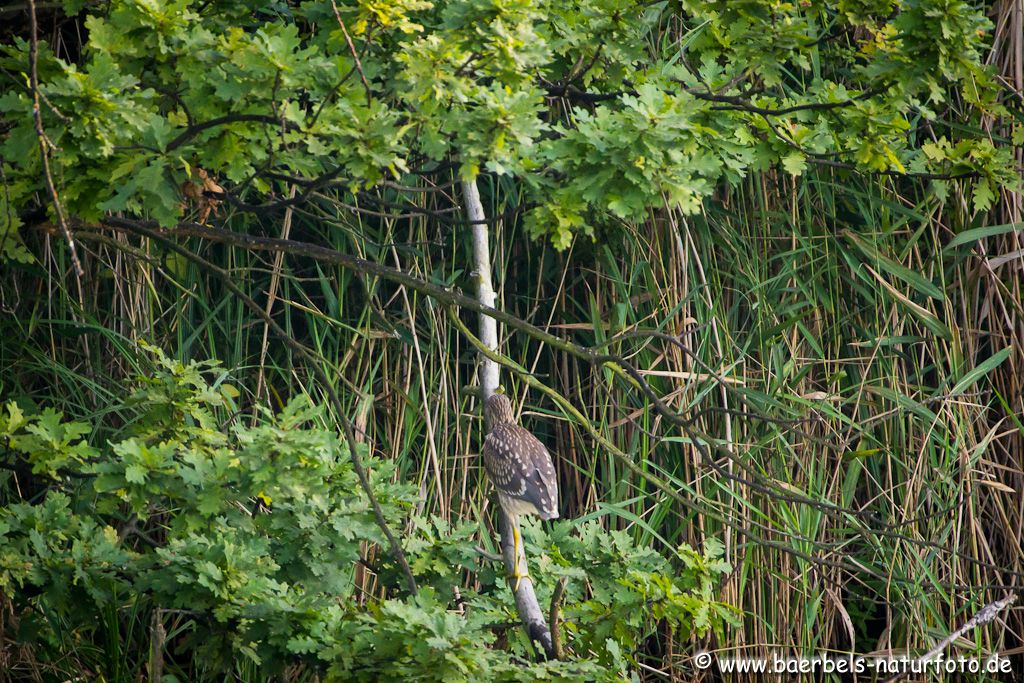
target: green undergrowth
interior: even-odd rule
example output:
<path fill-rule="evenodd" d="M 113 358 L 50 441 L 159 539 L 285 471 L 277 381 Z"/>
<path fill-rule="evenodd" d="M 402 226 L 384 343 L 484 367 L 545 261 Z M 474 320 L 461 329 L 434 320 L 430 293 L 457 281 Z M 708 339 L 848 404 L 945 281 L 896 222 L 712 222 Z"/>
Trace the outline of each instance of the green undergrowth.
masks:
<path fill-rule="evenodd" d="M 236 403 L 239 393 L 216 362 L 174 362 L 153 346 L 142 344 L 144 363 L 152 369 L 132 382 L 132 391 L 105 416 L 103 430 L 49 408 L 29 411 L 9 400 L 0 417 L 3 472 L 0 477 L 0 591 L 18 621 L 19 668 L 70 676 L 89 670 L 107 681 L 134 680 L 158 661 L 166 682 L 247 669 L 257 678 L 288 671 L 326 680 L 621 680 L 635 663 L 630 655 L 662 628 L 681 638 L 705 635 L 736 619 L 733 611 L 715 598 L 720 577 L 729 571 L 719 544 L 709 542 L 703 555 L 684 545 L 669 556 L 638 545 L 623 531 L 606 531 L 596 522 L 528 526 L 526 536 L 542 600 L 549 600 L 556 578 L 568 580 L 561 611 L 567 659 L 540 664 L 522 636 L 500 566 L 474 545 L 475 522 L 449 523 L 414 513 L 417 489 L 395 480 L 395 466 L 360 447 L 387 523 L 399 532 L 420 589 L 415 596 L 406 592 L 353 467 L 345 441 L 325 424 L 323 412 L 300 395 L 279 411 L 239 417 Z"/>

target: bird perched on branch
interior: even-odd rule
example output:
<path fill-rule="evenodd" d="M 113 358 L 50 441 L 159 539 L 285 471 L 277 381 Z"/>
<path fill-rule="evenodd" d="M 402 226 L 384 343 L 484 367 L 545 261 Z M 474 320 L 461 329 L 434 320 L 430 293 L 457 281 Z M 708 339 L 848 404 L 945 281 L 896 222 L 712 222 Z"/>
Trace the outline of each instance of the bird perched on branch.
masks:
<path fill-rule="evenodd" d="M 505 394 L 494 394 L 485 401 L 485 417 L 490 430 L 484 442 L 483 455 L 485 470 L 497 490 L 500 505 L 507 515 L 512 526 L 516 590 L 524 574 L 520 574 L 519 549 L 521 542 L 518 519 L 522 515 L 535 515 L 546 521 L 559 517 L 557 477 L 551 457 L 544 445 L 528 431 L 516 423 L 511 402 Z"/>

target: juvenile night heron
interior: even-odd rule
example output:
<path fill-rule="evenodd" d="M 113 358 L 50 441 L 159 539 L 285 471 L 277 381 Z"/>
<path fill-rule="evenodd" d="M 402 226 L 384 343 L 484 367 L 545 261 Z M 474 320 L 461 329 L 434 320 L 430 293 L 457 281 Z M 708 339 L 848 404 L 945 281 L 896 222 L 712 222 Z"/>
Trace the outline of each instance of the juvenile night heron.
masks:
<path fill-rule="evenodd" d="M 509 518 L 513 535 L 514 575 L 517 589 L 521 576 L 518 558 L 521 541 L 519 530 L 518 517 L 522 515 L 535 515 L 546 521 L 559 517 L 557 477 L 551 457 L 544 445 L 528 431 L 516 423 L 509 397 L 502 394 L 494 394 L 485 401 L 485 414 L 489 430 L 483 449 L 485 471 L 497 490 L 499 503 Z"/>

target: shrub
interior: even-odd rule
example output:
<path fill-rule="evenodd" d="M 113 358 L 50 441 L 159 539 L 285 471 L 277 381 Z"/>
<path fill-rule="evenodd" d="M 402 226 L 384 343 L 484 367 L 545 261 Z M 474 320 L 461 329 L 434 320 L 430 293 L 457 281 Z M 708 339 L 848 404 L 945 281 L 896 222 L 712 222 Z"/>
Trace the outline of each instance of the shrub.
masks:
<path fill-rule="evenodd" d="M 146 666 L 150 624 L 177 618 L 168 667 L 183 676 L 228 671 L 244 663 L 264 675 L 298 663 L 303 670 L 345 680 L 597 680 L 624 677 L 644 641 L 663 626 L 683 637 L 706 634 L 733 614 L 713 599 L 716 577 L 729 570 L 714 545 L 705 556 L 684 546 L 672 559 L 635 545 L 626 533 L 604 531 L 598 523 L 559 522 L 547 533 L 537 524 L 526 530 L 538 577 L 563 576 L 569 580 L 563 612 L 570 660 L 537 664 L 526 640 L 503 636 L 517 632 L 514 606 L 499 569 L 475 550 L 474 524 L 455 525 L 411 515 L 415 489 L 395 480 L 392 466 L 363 452 L 372 472 L 373 489 L 392 528 L 408 528 L 403 544 L 423 588 L 414 597 L 404 593 L 396 567 L 373 548 L 384 540 L 353 469 L 346 444 L 305 396 L 292 399 L 277 415 L 260 409 L 252 421 L 239 418 L 235 401 L 239 394 L 213 362 L 174 362 L 156 348 L 143 345 L 155 368 L 113 412 L 125 422 L 109 438 L 88 442 L 94 428 L 48 408 L 29 416 L 14 402 L 6 403 L 0 422 L 4 448 L 0 516 L 0 586 L 20 620 L 20 632 L 4 634 L 29 646 L 36 661 L 73 671 L 109 668 L 98 652 L 113 637 L 129 669 Z M 549 599 L 553 581 L 540 581 L 541 599 Z M 144 632 L 133 644 L 118 634 Z M 455 611 L 456 587 L 465 602 Z M 373 585 L 363 580 L 367 571 L 377 576 Z"/>

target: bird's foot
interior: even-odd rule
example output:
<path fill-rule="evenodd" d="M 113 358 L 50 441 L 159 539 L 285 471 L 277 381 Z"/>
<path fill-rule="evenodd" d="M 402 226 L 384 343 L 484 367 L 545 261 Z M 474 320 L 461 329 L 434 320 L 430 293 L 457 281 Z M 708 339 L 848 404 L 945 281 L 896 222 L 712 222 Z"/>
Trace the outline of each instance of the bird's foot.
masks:
<path fill-rule="evenodd" d="M 510 578 L 515 580 L 513 588 L 513 592 L 518 592 L 522 581 L 525 578 L 529 579 L 530 578 L 528 573 L 521 573 L 517 572 L 513 572 L 510 576 Z"/>

